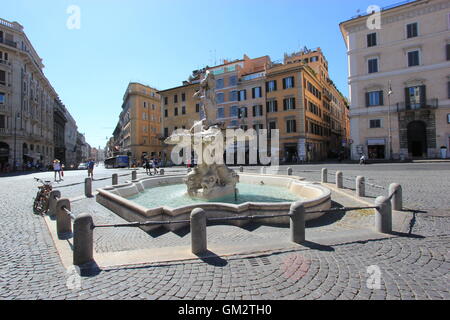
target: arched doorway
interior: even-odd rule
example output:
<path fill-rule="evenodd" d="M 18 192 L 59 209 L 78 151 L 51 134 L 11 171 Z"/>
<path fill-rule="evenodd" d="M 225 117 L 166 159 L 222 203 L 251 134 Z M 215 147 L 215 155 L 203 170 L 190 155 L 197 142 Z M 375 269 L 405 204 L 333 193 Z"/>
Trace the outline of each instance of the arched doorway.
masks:
<path fill-rule="evenodd" d="M 408 153 L 413 157 L 427 157 L 427 143 L 426 130 L 426 126 L 425 122 L 421 121 L 413 121 L 408 124 L 407 129 Z"/>
<path fill-rule="evenodd" d="M 0 172 L 6 172 L 9 165 L 9 146 L 7 143 L 1 142 L 0 143 Z"/>

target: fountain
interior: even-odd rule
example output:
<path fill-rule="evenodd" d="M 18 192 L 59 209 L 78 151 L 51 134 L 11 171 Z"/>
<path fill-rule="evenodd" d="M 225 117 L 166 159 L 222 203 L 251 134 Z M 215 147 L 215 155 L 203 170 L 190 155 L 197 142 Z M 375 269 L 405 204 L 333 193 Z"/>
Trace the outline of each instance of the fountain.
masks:
<path fill-rule="evenodd" d="M 153 177 L 145 177 L 122 184 L 98 189 L 97 201 L 126 220 L 131 221 L 163 221 L 188 220 L 192 210 L 199 207 L 204 209 L 208 217 L 213 218 L 254 215 L 275 215 L 288 213 L 292 202 L 302 201 L 305 207 L 306 215 L 305 220 L 313 220 L 324 214 L 318 211 L 331 208 L 331 191 L 318 183 L 307 182 L 303 178 L 290 175 L 237 173 L 223 164 L 223 127 L 215 118 L 217 108 L 214 90 L 215 81 L 212 73 L 207 70 L 200 83 L 200 90 L 193 96 L 201 100 L 204 119 L 196 122 L 190 130 L 178 130 L 165 140 L 166 144 L 179 145 L 181 141 L 200 149 L 198 164 L 186 175 L 179 174 Z M 289 217 L 282 217 L 262 219 L 261 223 L 285 225 L 289 223 Z M 186 223 L 168 224 L 162 226 L 172 231 L 185 227 Z M 236 220 L 229 223 L 238 226 L 244 226 L 248 221 Z M 146 231 L 157 228 L 157 226 L 140 227 Z M 216 143 L 222 143 L 222 148 L 215 149 Z M 185 156 L 191 156 L 189 151 Z"/>
<path fill-rule="evenodd" d="M 210 163 L 203 158 L 203 151 L 199 156 L 197 165 L 183 180 L 187 187 L 187 194 L 192 197 L 209 200 L 219 198 L 236 192 L 236 185 L 239 181 L 239 177 L 236 172 L 230 169 L 223 163 L 223 155 L 219 154 L 217 158 L 215 154 L 210 155 L 212 158 L 219 159 L 219 163 L 214 161 Z M 217 120 L 213 116 L 217 109 L 215 94 L 215 81 L 214 76 L 210 71 L 206 71 L 205 75 L 200 83 L 200 90 L 193 96 L 201 100 L 204 119 L 195 123 L 191 130 L 181 130 L 175 133 L 165 140 L 165 144 L 179 144 L 181 140 L 188 140 L 191 145 L 203 144 L 199 150 L 208 150 L 210 146 L 223 137 L 222 133 L 223 129 L 217 122 L 211 119 Z"/>

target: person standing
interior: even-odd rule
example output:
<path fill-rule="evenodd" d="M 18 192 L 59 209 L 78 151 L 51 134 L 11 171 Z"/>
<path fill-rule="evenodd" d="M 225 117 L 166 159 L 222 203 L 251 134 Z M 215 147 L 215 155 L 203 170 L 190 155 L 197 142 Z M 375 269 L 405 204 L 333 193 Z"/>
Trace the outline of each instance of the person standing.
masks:
<path fill-rule="evenodd" d="M 55 181 L 57 181 L 56 178 L 57 173 L 58 175 L 58 181 L 62 180 L 61 179 L 61 165 L 59 160 L 55 159 L 53 162 L 54 178 Z"/>
<path fill-rule="evenodd" d="M 91 159 L 88 163 L 88 177 L 91 177 L 93 181 L 93 172 L 95 164 L 95 162 Z"/>
<path fill-rule="evenodd" d="M 152 166 L 154 170 L 154 175 L 157 175 L 158 171 L 157 170 L 157 162 L 156 158 L 153 158 L 152 161 Z"/>
<path fill-rule="evenodd" d="M 152 175 L 151 172 L 151 165 L 149 159 L 145 158 L 144 162 L 145 160 L 144 166 L 146 170 L 146 174 L 148 175 Z"/>

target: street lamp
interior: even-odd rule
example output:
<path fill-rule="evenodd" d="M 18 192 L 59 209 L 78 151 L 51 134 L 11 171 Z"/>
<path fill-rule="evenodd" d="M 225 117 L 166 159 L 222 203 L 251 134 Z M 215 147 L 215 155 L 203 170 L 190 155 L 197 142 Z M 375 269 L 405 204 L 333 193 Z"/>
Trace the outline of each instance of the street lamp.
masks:
<path fill-rule="evenodd" d="M 389 138 L 389 142 L 388 140 L 389 148 L 389 157 L 391 161 L 393 159 L 392 150 L 392 139 L 391 128 L 390 109 L 391 106 L 390 97 L 391 96 L 393 92 L 392 93 L 391 81 L 389 80 L 388 99 L 388 126 L 389 134 L 388 132 Z"/>
<path fill-rule="evenodd" d="M 16 113 L 15 117 L 14 118 L 15 121 L 13 122 L 15 123 L 14 130 L 14 156 L 13 171 L 15 171 L 17 170 L 16 161 L 16 140 L 17 124 L 17 120 L 20 119 L 20 113 Z"/>

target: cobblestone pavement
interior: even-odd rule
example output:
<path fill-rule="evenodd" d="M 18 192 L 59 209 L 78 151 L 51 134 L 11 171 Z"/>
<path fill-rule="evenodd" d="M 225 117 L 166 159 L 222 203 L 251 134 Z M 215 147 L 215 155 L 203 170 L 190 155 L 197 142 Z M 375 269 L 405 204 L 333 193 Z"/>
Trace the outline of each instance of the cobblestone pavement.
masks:
<path fill-rule="evenodd" d="M 81 288 L 69 289 L 77 278 L 73 272 L 63 268 L 43 219 L 31 213 L 32 201 L 37 184 L 32 181 L 31 176 L 5 177 L 0 179 L 1 212 L 0 241 L 2 256 L 0 260 L 0 299 L 271 299 L 449 299 L 450 247 L 449 217 L 446 213 L 449 208 L 448 193 L 450 181 L 447 170 L 426 170 L 430 177 L 422 171 L 401 169 L 388 172 L 371 172 L 366 174 L 376 185 L 386 186 L 393 181 L 404 183 L 406 206 L 417 206 L 427 213 L 417 212 L 412 222 L 412 234 L 407 237 L 403 235 L 387 239 L 363 242 L 359 241 L 340 245 L 300 247 L 291 251 L 282 250 L 263 255 L 221 257 L 185 262 L 158 263 L 142 265 L 107 268 L 81 278 Z M 248 233 L 245 237 L 267 237 L 268 241 L 286 231 L 263 226 L 251 232 L 246 230 L 221 226 L 214 226 L 207 230 L 210 235 L 233 229 L 236 236 Z M 346 221 L 345 217 L 331 224 L 311 225 L 308 232 L 332 232 L 354 227 L 340 224 Z M 367 269 L 375 265 L 381 276 L 379 289 L 369 289 L 368 283 L 372 278 Z M 63 195 L 70 198 L 82 195 L 81 186 L 64 187 Z M 82 180 L 79 172 L 68 172 L 61 186 Z M 422 193 L 430 193 L 439 186 L 447 187 L 447 192 L 438 190 L 432 200 L 425 199 Z M 159 241 L 166 237 L 165 245 L 170 245 L 172 236 L 178 241 L 187 237 L 166 233 Z M 72 206 L 81 211 L 85 205 L 89 208 L 88 200 L 80 200 Z M 129 241 L 131 249 L 146 235 L 143 231 L 137 238 Z M 108 247 L 100 240 L 96 250 L 105 251 L 118 249 Z M 109 215 L 99 209 L 95 216 L 107 220 Z M 343 169 L 345 175 L 358 174 L 358 170 Z M 99 173 L 98 177 L 107 177 L 110 173 Z M 123 242 L 130 240 L 123 235 Z M 45 173 L 35 175 L 43 177 Z"/>

